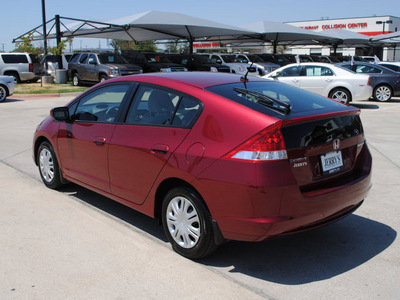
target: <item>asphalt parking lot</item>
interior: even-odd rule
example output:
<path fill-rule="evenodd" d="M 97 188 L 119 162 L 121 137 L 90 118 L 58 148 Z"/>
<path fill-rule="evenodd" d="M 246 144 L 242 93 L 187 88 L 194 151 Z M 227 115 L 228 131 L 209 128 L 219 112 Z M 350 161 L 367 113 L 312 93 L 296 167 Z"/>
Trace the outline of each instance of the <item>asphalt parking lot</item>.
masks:
<path fill-rule="evenodd" d="M 14 95 L 0 105 L 0 299 L 215 299 L 398 299 L 400 295 L 400 244 L 397 238 L 400 224 L 400 97 L 388 103 L 369 101 L 358 101 L 353 104 L 360 108 L 366 136 L 373 158 L 373 187 L 364 204 L 352 215 L 341 221 L 323 228 L 294 236 L 257 243 L 231 242 L 220 247 L 211 257 L 195 262 L 183 258 L 173 252 L 157 222 L 128 208 L 73 184 L 68 185 L 57 192 L 44 187 L 32 159 L 32 138 L 36 125 L 47 116 L 51 107 L 65 105 L 72 97 L 40 97 L 30 98 Z"/>

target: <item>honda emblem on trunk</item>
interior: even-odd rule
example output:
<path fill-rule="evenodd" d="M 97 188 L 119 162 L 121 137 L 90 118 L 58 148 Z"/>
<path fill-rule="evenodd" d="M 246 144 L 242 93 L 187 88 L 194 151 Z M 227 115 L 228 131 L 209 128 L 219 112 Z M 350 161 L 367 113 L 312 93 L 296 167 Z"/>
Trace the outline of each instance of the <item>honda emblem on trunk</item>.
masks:
<path fill-rule="evenodd" d="M 335 139 L 333 142 L 333 148 L 334 150 L 338 150 L 340 147 L 340 140 L 339 139 Z"/>

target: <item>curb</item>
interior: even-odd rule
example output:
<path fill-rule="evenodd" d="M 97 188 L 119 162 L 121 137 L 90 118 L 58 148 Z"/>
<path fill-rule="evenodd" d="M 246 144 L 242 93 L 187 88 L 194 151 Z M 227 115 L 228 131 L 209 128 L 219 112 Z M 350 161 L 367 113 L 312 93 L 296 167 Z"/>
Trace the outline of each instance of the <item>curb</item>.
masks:
<path fill-rule="evenodd" d="M 56 93 L 36 94 L 14 94 L 11 96 L 10 96 L 6 98 L 13 99 L 39 99 L 46 98 L 65 97 L 75 97 L 81 94 L 83 92 L 73 92 L 69 93 Z"/>

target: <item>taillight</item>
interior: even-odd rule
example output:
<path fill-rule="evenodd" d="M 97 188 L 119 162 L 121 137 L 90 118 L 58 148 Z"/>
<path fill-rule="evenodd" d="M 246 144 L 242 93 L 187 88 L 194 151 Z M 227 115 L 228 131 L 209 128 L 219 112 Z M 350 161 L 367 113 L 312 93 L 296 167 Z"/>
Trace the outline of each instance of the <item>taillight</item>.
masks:
<path fill-rule="evenodd" d="M 371 80 L 370 76 L 368 76 L 368 80 L 367 85 L 371 85 L 371 81 L 369 80 Z"/>
<path fill-rule="evenodd" d="M 34 68 L 33 70 L 33 65 L 31 62 L 29 65 L 29 72 L 33 72 Z"/>
<path fill-rule="evenodd" d="M 260 132 L 241 145 L 236 148 L 224 156 L 224 158 L 253 161 L 270 161 L 283 160 L 287 159 L 287 153 L 283 137 L 280 129 L 281 127 L 281 122 L 278 122 Z"/>

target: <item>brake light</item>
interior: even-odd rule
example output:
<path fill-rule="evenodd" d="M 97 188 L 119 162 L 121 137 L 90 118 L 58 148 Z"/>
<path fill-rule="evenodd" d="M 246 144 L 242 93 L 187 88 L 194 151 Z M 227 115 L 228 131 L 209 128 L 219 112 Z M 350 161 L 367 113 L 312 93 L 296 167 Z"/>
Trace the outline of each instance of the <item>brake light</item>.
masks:
<path fill-rule="evenodd" d="M 371 85 L 371 81 L 369 80 L 371 80 L 370 76 L 368 76 L 368 80 L 367 85 Z"/>
<path fill-rule="evenodd" d="M 270 161 L 283 160 L 287 159 L 287 153 L 283 137 L 280 129 L 281 127 L 281 122 L 278 122 L 269 127 L 268 127 L 257 134 L 244 143 L 233 150 L 224 156 L 224 158 L 252 161 Z"/>
<path fill-rule="evenodd" d="M 34 71 L 33 66 L 33 65 L 31 62 L 29 65 L 29 72 L 33 72 Z"/>

